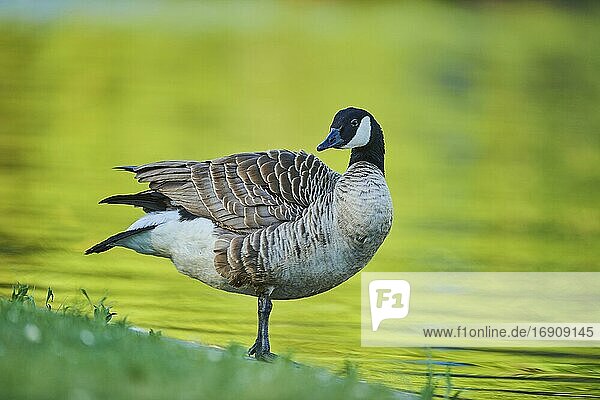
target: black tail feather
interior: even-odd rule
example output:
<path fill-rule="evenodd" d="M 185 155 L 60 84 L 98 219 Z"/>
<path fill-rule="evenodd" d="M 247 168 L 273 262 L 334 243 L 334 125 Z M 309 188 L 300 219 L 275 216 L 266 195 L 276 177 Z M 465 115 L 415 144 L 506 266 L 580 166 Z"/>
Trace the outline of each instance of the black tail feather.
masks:
<path fill-rule="evenodd" d="M 99 204 L 119 204 L 130 205 L 143 208 L 145 212 L 160 211 L 164 211 L 173 207 L 170 203 L 170 199 L 166 196 L 158 192 L 152 190 L 148 190 L 135 194 L 117 195 L 111 196 L 100 201 Z"/>
<path fill-rule="evenodd" d="M 136 172 L 137 166 L 116 166 L 112 168 L 116 170 L 121 170 L 129 172 Z"/>
<path fill-rule="evenodd" d="M 86 250 L 84 254 L 87 255 L 94 253 L 100 253 L 108 250 L 116 246 L 117 242 L 121 240 L 136 234 L 153 229 L 156 226 L 149 226 L 145 227 L 132 230 L 124 231 L 116 234 L 97 244 Z"/>

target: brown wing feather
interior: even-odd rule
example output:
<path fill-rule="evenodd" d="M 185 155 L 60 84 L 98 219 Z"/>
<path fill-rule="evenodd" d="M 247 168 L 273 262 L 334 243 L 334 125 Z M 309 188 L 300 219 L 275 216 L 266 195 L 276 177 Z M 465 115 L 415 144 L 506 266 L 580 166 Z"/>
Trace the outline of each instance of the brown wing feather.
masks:
<path fill-rule="evenodd" d="M 235 232 L 250 232 L 264 227 L 299 218 L 304 210 L 319 196 L 332 190 L 339 177 L 338 173 L 330 169 L 313 155 L 301 151 L 297 153 L 285 150 L 273 150 L 266 152 L 236 154 L 209 161 L 163 161 L 135 167 L 136 178 L 141 182 L 148 182 L 151 188 L 168 197 L 174 205 L 180 206 L 193 214 L 211 219 L 220 226 Z"/>
<path fill-rule="evenodd" d="M 271 229 L 283 222 L 297 220 L 308 206 L 321 196 L 332 191 L 340 175 L 329 168 L 313 155 L 301 151 L 297 153 L 285 150 L 273 150 L 265 152 L 236 154 L 209 161 L 162 161 L 131 168 L 139 182 L 148 182 L 150 188 L 168 197 L 174 206 L 180 206 L 192 214 L 211 219 L 220 227 L 216 231 L 218 238 L 215 247 L 215 269 L 235 287 L 249 284 L 260 286 L 268 281 L 268 272 L 261 263 L 262 258 L 259 238 L 266 229 Z"/>

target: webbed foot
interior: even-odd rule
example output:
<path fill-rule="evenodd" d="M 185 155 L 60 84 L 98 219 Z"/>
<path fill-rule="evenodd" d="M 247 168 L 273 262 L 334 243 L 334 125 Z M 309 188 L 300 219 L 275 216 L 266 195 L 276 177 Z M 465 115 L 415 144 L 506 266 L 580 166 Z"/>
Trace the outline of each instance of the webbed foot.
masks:
<path fill-rule="evenodd" d="M 274 361 L 279 357 L 275 354 L 270 352 L 270 349 L 261 345 L 257 340 L 248 350 L 248 355 L 253 356 L 258 360 L 268 362 L 272 362 Z"/>

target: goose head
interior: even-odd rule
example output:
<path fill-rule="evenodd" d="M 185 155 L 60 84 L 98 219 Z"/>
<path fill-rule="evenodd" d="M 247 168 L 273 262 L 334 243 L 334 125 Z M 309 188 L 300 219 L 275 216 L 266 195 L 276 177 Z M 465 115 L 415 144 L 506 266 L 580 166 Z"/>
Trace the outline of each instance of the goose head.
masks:
<path fill-rule="evenodd" d="M 329 134 L 323 142 L 317 146 L 317 151 L 322 151 L 330 148 L 343 149 L 351 149 L 350 165 L 360 161 L 364 161 L 372 163 L 384 173 L 384 153 L 385 153 L 382 129 L 371 113 L 363 109 L 352 107 L 348 107 L 337 112 L 334 117 L 331 125 Z"/>

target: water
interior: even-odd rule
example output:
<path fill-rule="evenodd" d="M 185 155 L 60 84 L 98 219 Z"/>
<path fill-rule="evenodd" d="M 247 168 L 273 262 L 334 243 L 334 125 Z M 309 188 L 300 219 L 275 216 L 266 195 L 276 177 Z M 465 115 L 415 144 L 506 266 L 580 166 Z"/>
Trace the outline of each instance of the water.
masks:
<path fill-rule="evenodd" d="M 0 293 L 7 293 L 15 280 L 37 285 L 40 298 L 51 285 L 59 303 L 81 301 L 78 289 L 83 287 L 95 298 L 107 293 L 119 314 L 140 326 L 161 330 L 164 334 L 219 345 L 235 342 L 250 346 L 256 331 L 256 304 L 253 298 L 218 292 L 177 273 L 169 262 L 118 249 L 99 256 L 82 256 L 84 249 L 127 225 L 141 213 L 131 208 L 95 204 L 109 194 L 134 192 L 142 188 L 128 175 L 109 168 L 163 159 L 208 159 L 235 152 L 276 148 L 312 150 L 323 139 L 334 111 L 348 105 L 364 106 L 376 115 L 386 132 L 386 174 L 394 199 L 395 217 L 392 233 L 366 270 L 371 271 L 599 271 L 600 125 L 597 109 L 600 102 L 600 35 L 597 10 L 580 11 L 513 5 L 462 10 L 448 5 L 330 5 L 262 3 L 253 7 L 233 3 L 197 5 L 132 2 L 113 19 L 110 6 L 95 8 L 75 7 L 76 3 L 57 1 L 38 11 L 5 3 L 0 8 Z M 346 359 L 357 364 L 360 377 L 405 390 L 420 391 L 429 367 L 443 376 L 449 367 L 453 387 L 462 390 L 461 398 L 600 398 L 600 351 L 596 349 L 457 349 L 453 350 L 371 349 L 360 348 L 360 280 L 358 276 L 329 292 L 307 300 L 275 302 L 271 329 L 273 350 L 303 362 L 341 371 Z M 346 167 L 348 153 L 328 151 L 320 157 L 339 172 Z"/>

